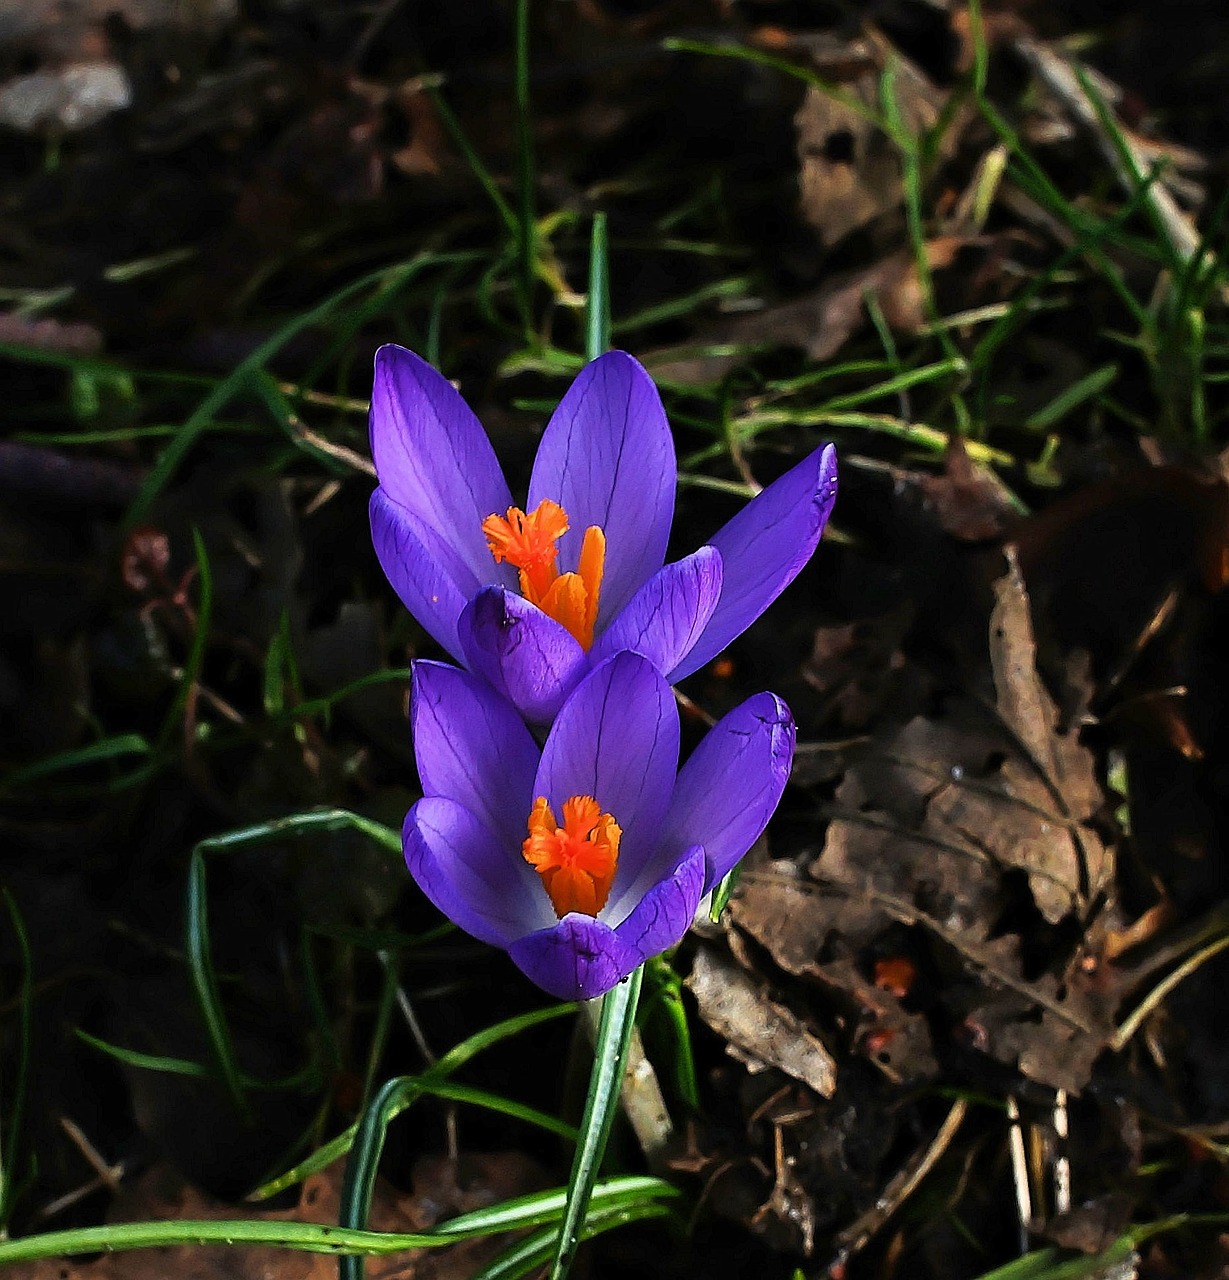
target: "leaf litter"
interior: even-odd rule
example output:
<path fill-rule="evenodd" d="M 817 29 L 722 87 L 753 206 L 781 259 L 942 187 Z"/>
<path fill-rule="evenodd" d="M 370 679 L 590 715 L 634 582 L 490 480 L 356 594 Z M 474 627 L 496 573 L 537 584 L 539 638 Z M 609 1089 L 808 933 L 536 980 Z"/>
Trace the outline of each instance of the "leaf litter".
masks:
<path fill-rule="evenodd" d="M 772 616 L 685 690 L 701 716 L 757 687 L 782 687 L 803 729 L 791 793 L 719 926 L 701 930 L 677 954 L 702 1103 L 668 1162 L 696 1192 L 699 1227 L 682 1256 L 628 1230 L 591 1258 L 596 1274 L 732 1274 L 829 1265 L 829 1273 L 975 1275 L 1019 1251 L 1005 1102 L 1022 1111 L 1034 1178 L 1067 1162 L 1077 1202 L 1055 1217 L 1038 1193 L 1033 1237 L 1095 1252 L 1132 1221 L 1223 1202 L 1223 1108 L 1229 1061 L 1220 1026 L 1223 932 L 1226 482 L 1193 458 L 1180 399 L 1198 273 L 1175 274 L 1137 216 L 1120 244 L 1107 229 L 1136 168 L 1159 162 L 1160 218 L 1184 253 L 1214 204 L 1224 77 L 1182 46 L 1181 92 L 1204 93 L 1204 123 L 1166 116 L 1186 145 L 1160 135 L 1148 109 L 1173 106 L 1159 57 L 1132 64 L 1116 30 L 1096 52 L 1120 58 L 1113 79 L 1039 33 L 1062 27 L 1050 5 L 983 15 L 996 102 L 1073 204 L 1064 213 L 969 100 L 963 79 L 976 60 L 969 11 L 901 0 L 833 31 L 804 5 L 587 2 L 532 8 L 538 197 L 554 301 L 539 339 L 569 347 L 589 212 L 609 206 L 622 337 L 672 385 L 681 450 L 709 451 L 697 481 L 767 478 L 819 431 L 839 434 L 844 465 L 839 537 Z M 343 688 L 431 651 L 353 554 L 365 522 L 362 368 L 381 338 L 439 339 L 445 369 L 466 383 L 510 458 L 528 457 L 538 421 L 515 402 L 557 390 L 517 348 L 500 276 L 438 278 L 354 322 L 309 327 L 264 370 L 278 395 L 315 383 L 264 436 L 246 409 L 222 412 L 144 525 L 124 530 L 120 515 L 197 386 L 133 383 L 123 364 L 207 380 L 259 347 L 286 309 L 423 246 L 486 243 L 498 218 L 465 143 L 506 199 L 514 169 L 506 8 L 481 2 L 438 22 L 409 6 L 244 18 L 227 3 L 192 10 L 144 3 L 86 6 L 3 33 L 5 102 L 50 92 L 37 119 L 6 131 L 4 341 L 18 438 L 0 452 L 8 595 L 0 678 L 6 763 L 70 762 L 6 806 L 4 873 L 35 938 L 39 983 L 32 1178 L 21 1226 L 89 1176 L 53 1117 L 76 1114 L 104 1148 L 126 1153 L 112 1216 L 217 1216 L 262 1174 L 324 1104 L 331 1131 L 352 1121 L 366 1068 L 390 1075 L 422 1051 L 402 1021 L 382 1031 L 377 999 L 405 1000 L 440 1049 L 528 999 L 515 977 L 454 940 L 419 945 L 435 923 L 388 860 L 348 832 L 277 844 L 211 863 L 211 924 L 238 1056 L 264 1078 L 317 1067 L 317 1091 L 260 1095 L 261 1134 L 237 1128 L 220 1089 L 128 1065 L 108 1073 L 74 1026 L 153 1053 L 209 1055 L 182 970 L 182 869 L 195 839 L 295 810 L 344 805 L 395 825 L 414 793 L 399 684 Z M 410 1193 L 378 1188 L 372 1224 L 418 1221 L 439 1205 L 541 1185 L 537 1162 L 567 1164 L 540 1138 L 463 1114 L 460 1173 L 423 1173 Z M 488 1067 L 484 1083 L 558 1111 L 554 1045 Z M 324 1259 L 180 1251 L 158 1272 L 321 1274 Z M 952 376 L 853 405 L 894 435 L 836 426 L 847 393 L 952 353 Z M 210 630 L 179 721 L 162 727 L 191 657 L 202 599 L 191 530 L 201 530 L 216 595 Z M 663 49 L 663 35 L 771 57 L 840 87 L 834 96 L 766 66 Z M 1153 1274 L 1216 1274 L 1216 1252 L 1152 1243 Z M 387 1274 L 472 1274 L 477 1247 L 401 1262 Z M 139 1275 L 156 1257 L 138 1254 L 46 1269 L 47 1275 Z M 878 123 L 888 70 L 917 173 Z M 104 73 L 97 121 L 77 129 L 82 66 Z M 1081 77 L 1120 120 L 1129 149 L 1110 153 Z M 332 1173 L 311 1180 L 296 1214 L 336 1215 Z M 711 492 L 683 490 L 679 521 L 708 532 Z M 644 1031 L 659 1076 L 671 1073 L 655 1008 Z M 103 725 L 116 754 L 72 765 Z M 833 405 L 793 388 L 816 374 L 832 378 Z M 1207 381 L 1205 419 L 1223 433 L 1223 392 Z M 96 1221 L 107 1191 L 62 1212 Z M 1057 1134 L 1058 1093 L 1070 1099 L 1071 1142 Z M 777 408 L 786 427 L 757 434 L 756 415 Z M 1143 319 L 1121 305 L 1121 285 L 1146 301 Z M 394 947 L 395 985 L 371 954 Z M 403 1177 L 417 1151 L 388 1153 Z"/>

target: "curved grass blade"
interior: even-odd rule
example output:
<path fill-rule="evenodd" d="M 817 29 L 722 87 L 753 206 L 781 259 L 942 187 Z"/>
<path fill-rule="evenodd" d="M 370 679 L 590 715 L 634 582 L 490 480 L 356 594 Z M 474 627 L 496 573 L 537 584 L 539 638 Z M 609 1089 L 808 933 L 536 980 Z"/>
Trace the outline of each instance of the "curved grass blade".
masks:
<path fill-rule="evenodd" d="M 188 417 L 149 473 L 126 518 L 129 527 L 147 516 L 154 501 L 200 437 L 236 395 L 247 389 L 251 377 L 258 372 L 288 343 L 302 331 L 322 322 L 357 295 L 373 289 L 378 299 L 387 299 L 427 267 L 453 261 L 456 255 L 424 253 L 406 262 L 369 273 L 335 291 L 316 306 L 296 315 L 245 357 L 225 379 L 215 385 Z"/>
<path fill-rule="evenodd" d="M 10 1111 L 11 1117 L 6 1131 L 2 1131 L 3 1141 L 0 1164 L 0 1239 L 5 1234 L 16 1196 L 18 1162 L 28 1090 L 33 1000 L 33 961 L 28 936 L 22 916 L 15 900 L 6 887 L 1 892 L 10 918 L 21 961 L 21 975 L 19 1002 L 20 1016 L 17 1057 Z"/>
<path fill-rule="evenodd" d="M 383 1233 L 278 1219 L 196 1220 L 169 1220 L 120 1223 L 50 1232 L 0 1242 L 0 1266 L 39 1259 L 187 1245 L 269 1246 L 322 1254 L 384 1256 L 416 1248 L 434 1248 L 503 1231 L 543 1227 L 557 1222 L 567 1200 L 567 1189 L 561 1189 L 520 1198 L 453 1218 L 427 1233 Z M 638 1176 L 609 1179 L 593 1189 L 594 1211 L 613 1211 L 632 1203 L 670 1199 L 679 1195 L 676 1189 L 659 1179 Z"/>
<path fill-rule="evenodd" d="M 407 1091 L 403 1105 L 388 1116 L 390 1122 L 413 1102 L 418 1092 L 428 1093 L 443 1089 L 445 1079 L 478 1053 L 515 1034 L 544 1022 L 575 1012 L 576 1004 L 559 1004 L 514 1017 L 474 1034 L 445 1054 L 427 1071 L 416 1077 L 399 1077 L 407 1086 L 412 1085 L 417 1092 Z M 249 1201 L 261 1201 L 272 1197 L 330 1164 L 350 1151 L 360 1126 L 355 1123 L 293 1168 L 260 1186 L 248 1196 Z"/>
<path fill-rule="evenodd" d="M 550 1274 L 552 1280 L 564 1280 L 572 1264 L 618 1105 L 627 1056 L 635 1023 L 635 1014 L 643 978 L 642 966 L 604 996 L 595 1049 L 595 1060 L 580 1130 L 581 1135 L 569 1180 L 566 1208 L 559 1232 Z"/>
<path fill-rule="evenodd" d="M 533 333 L 533 293 L 536 276 L 537 246 L 537 228 L 535 214 L 535 174 L 530 96 L 529 27 L 530 0 L 516 0 L 515 13 L 515 112 L 517 193 L 518 197 L 516 245 L 519 274 L 519 289 L 523 324 L 527 336 Z"/>
<path fill-rule="evenodd" d="M 250 1118 L 243 1082 L 235 1058 L 216 983 L 212 961 L 207 912 L 206 874 L 203 853 L 199 846 L 192 852 L 188 877 L 185 946 L 192 984 L 222 1079 L 237 1109 L 246 1120 Z"/>
<path fill-rule="evenodd" d="M 348 1227 L 362 1227 L 368 1220 L 377 1171 L 389 1124 L 424 1091 L 421 1081 L 454 1070 L 471 1056 L 468 1051 L 475 1036 L 439 1061 L 419 1078 L 401 1077 L 388 1081 L 376 1095 L 359 1122 L 344 1177 L 339 1214 L 339 1224 Z M 339 1264 L 339 1280 L 363 1280 L 365 1269 L 362 1257 L 344 1257 Z"/>
<path fill-rule="evenodd" d="M 244 1078 L 238 1068 L 213 969 L 208 929 L 207 883 L 205 854 L 276 840 L 314 830 L 356 829 L 390 851 L 400 852 L 400 835 L 391 829 L 347 810 L 324 810 L 271 821 L 202 840 L 195 846 L 190 860 L 187 891 L 186 952 L 191 979 L 222 1080 L 241 1114 L 247 1115 Z M 205 617 L 202 605 L 201 624 Z"/>
<path fill-rule="evenodd" d="M 512 1245 L 473 1277 L 473 1280 L 512 1280 L 529 1274 L 549 1262 L 555 1245 L 555 1232 L 553 1228 L 545 1228 Z M 633 1222 L 674 1216 L 668 1205 L 652 1202 L 647 1202 L 641 1205 L 624 1207 L 606 1212 L 590 1212 L 581 1231 L 581 1239 L 585 1240 Z"/>
<path fill-rule="evenodd" d="M 175 733 L 183 724 L 183 715 L 202 669 L 212 616 L 213 586 L 211 567 L 204 541 L 199 529 L 194 527 L 192 531 L 199 588 L 193 637 L 176 694 L 159 731 L 156 749 L 159 756 L 165 751 Z"/>
<path fill-rule="evenodd" d="M 412 1099 L 418 1092 L 414 1081 L 395 1077 L 382 1087 L 365 1111 L 359 1125 L 351 1155 L 345 1170 L 339 1214 L 339 1224 L 345 1228 L 365 1224 L 369 1217 L 376 1175 L 389 1123 Z M 339 1280 L 364 1280 L 365 1266 L 362 1257 L 348 1256 L 339 1260 Z"/>
<path fill-rule="evenodd" d="M 129 733 L 112 736 L 83 747 L 40 760 L 7 775 L 2 784 L 6 791 L 16 790 L 31 782 L 48 775 L 126 756 L 134 755 L 146 757 L 152 752 L 149 743 L 139 734 Z"/>
<path fill-rule="evenodd" d="M 142 1069 L 200 1079 L 216 1079 L 216 1073 L 207 1066 L 194 1060 L 147 1053 L 118 1046 L 77 1028 L 74 1034 L 87 1045 L 127 1065 Z M 240 1081 L 245 1088 L 252 1090 L 279 1091 L 318 1086 L 321 1074 L 313 1065 L 309 1067 L 290 1076 L 274 1080 L 264 1081 L 241 1074 Z"/>

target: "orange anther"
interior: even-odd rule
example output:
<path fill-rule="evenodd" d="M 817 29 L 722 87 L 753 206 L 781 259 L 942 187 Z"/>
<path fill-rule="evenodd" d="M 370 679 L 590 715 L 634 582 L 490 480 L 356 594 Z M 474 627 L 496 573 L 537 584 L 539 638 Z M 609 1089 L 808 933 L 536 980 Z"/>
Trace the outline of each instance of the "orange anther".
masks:
<path fill-rule="evenodd" d="M 567 629 L 587 649 L 591 647 L 599 603 L 605 553 L 605 537 L 600 527 L 590 526 L 584 534 L 577 571 L 560 575 L 557 568 L 557 541 L 569 528 L 567 513 L 556 503 L 546 498 L 528 515 L 517 507 L 509 508 L 505 517 L 493 514 L 484 520 L 481 527 L 496 562 L 506 562 L 518 569 L 521 594 Z"/>
<path fill-rule="evenodd" d="M 593 796 L 571 796 L 562 805 L 563 824 L 558 826 L 546 797 L 537 798 L 528 819 L 529 834 L 521 848 L 525 859 L 539 874 L 557 915 L 561 919 L 571 911 L 595 917 L 607 901 L 617 865 L 621 829 L 611 814 L 604 812 Z"/>

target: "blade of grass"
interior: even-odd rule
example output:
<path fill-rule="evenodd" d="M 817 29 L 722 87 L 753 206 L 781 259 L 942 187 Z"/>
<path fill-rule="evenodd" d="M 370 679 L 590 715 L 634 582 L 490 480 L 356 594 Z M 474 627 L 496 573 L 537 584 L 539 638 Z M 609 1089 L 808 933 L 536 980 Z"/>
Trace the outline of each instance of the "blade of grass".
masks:
<path fill-rule="evenodd" d="M 430 1092 L 479 1053 L 518 1033 L 550 1020 L 575 1012 L 575 1004 L 561 1004 L 514 1017 L 477 1032 L 445 1054 L 427 1071 L 416 1077 L 401 1077 L 401 1081 L 412 1083 L 419 1092 Z M 350 1151 L 359 1128 L 357 1122 L 295 1167 L 257 1188 L 248 1198 L 253 1201 L 268 1199 L 323 1168 Z M 402 1110 L 412 1104 L 413 1097 L 408 1089 Z M 395 1119 L 400 1111 L 394 1111 L 388 1119 Z"/>
<path fill-rule="evenodd" d="M 1041 431 L 1048 430 L 1075 408 L 1087 400 L 1092 399 L 1108 389 L 1118 377 L 1120 367 L 1111 363 L 1094 370 L 1061 392 L 1048 403 L 1029 416 L 1023 424 L 1025 428 Z"/>
<path fill-rule="evenodd" d="M 617 1109 L 643 976 L 642 966 L 604 995 L 595 1049 L 595 1060 L 580 1129 L 580 1136 L 568 1185 L 566 1206 L 559 1232 L 550 1274 L 552 1280 L 564 1280 L 571 1268 Z"/>
<path fill-rule="evenodd" d="M 586 316 L 586 355 L 590 362 L 610 349 L 611 313 L 609 286 L 606 213 L 600 212 L 594 215 L 591 236 L 589 277 Z"/>
<path fill-rule="evenodd" d="M 273 357 L 298 334 L 328 318 L 353 298 L 371 289 L 381 300 L 396 292 L 422 271 L 443 261 L 452 261 L 452 255 L 421 254 L 407 262 L 367 274 L 335 291 L 321 302 L 290 319 L 245 357 L 228 376 L 216 384 L 184 422 L 180 430 L 152 467 L 127 515 L 129 528 L 147 517 L 152 504 L 215 417 L 241 392 L 245 390 L 252 375 L 262 370 Z"/>
<path fill-rule="evenodd" d="M 41 760 L 8 774 L 0 784 L 6 791 L 16 790 L 31 782 L 48 775 L 129 755 L 148 756 L 151 752 L 151 746 L 140 734 L 131 733 L 112 736 L 84 747 Z"/>
<path fill-rule="evenodd" d="M 193 527 L 193 536 L 198 584 L 198 592 L 192 641 L 175 696 L 162 723 L 156 742 L 155 752 L 159 757 L 165 754 L 177 731 L 181 731 L 184 723 L 183 716 L 202 669 L 212 616 L 213 582 L 210 563 L 204 541 L 199 529 Z"/>
<path fill-rule="evenodd" d="M 204 856 L 198 845 L 191 856 L 188 878 L 185 947 L 193 989 L 205 1023 L 207 1033 L 224 1083 L 238 1112 L 246 1120 L 251 1119 L 244 1084 L 236 1061 L 218 990 L 212 961 L 207 909 L 207 899 Z"/>
<path fill-rule="evenodd" d="M 808 68 L 742 44 L 719 44 L 669 36 L 661 42 L 661 47 L 668 52 L 682 52 L 743 61 L 775 70 L 797 79 L 818 90 L 860 118 L 881 129 L 887 129 L 883 117 L 854 94 L 823 78 Z"/>
<path fill-rule="evenodd" d="M 463 1240 L 514 1230 L 541 1227 L 557 1222 L 566 1203 L 566 1188 L 511 1200 L 453 1218 L 431 1231 L 418 1233 L 387 1233 L 351 1230 L 331 1225 L 273 1219 L 175 1220 L 121 1223 L 43 1233 L 0 1242 L 0 1266 L 39 1259 L 186 1245 L 269 1246 L 323 1254 L 385 1256 L 416 1248 L 437 1248 Z M 614 1211 L 632 1204 L 673 1199 L 680 1193 L 669 1184 L 651 1177 L 632 1176 L 609 1179 L 593 1188 L 594 1209 Z"/>
<path fill-rule="evenodd" d="M 520 297 L 523 325 L 528 339 L 533 333 L 533 295 L 536 276 L 537 228 L 535 213 L 535 176 L 530 89 L 529 47 L 530 29 L 530 0 L 516 0 L 515 17 L 515 113 L 518 209 L 516 238 Z"/>
<path fill-rule="evenodd" d="M 223 1082 L 241 1115 L 248 1116 L 244 1078 L 238 1069 L 212 963 L 208 918 L 206 854 L 272 841 L 314 830 L 333 831 L 347 826 L 363 833 L 388 850 L 400 854 L 401 843 L 398 832 L 345 810 L 328 810 L 275 820 L 202 840 L 194 847 L 189 864 L 185 936 L 185 948 L 191 981 Z"/>
<path fill-rule="evenodd" d="M 21 963 L 21 974 L 19 994 L 19 1024 L 16 1059 L 11 1098 L 8 1107 L 10 1117 L 7 1129 L 0 1129 L 3 1141 L 0 1151 L 0 1240 L 6 1235 L 18 1188 L 18 1159 L 21 1147 L 28 1088 L 33 1005 L 33 966 L 31 949 L 23 918 L 15 900 L 7 888 L 0 888 L 16 940 Z"/>
<path fill-rule="evenodd" d="M 76 1027 L 75 1032 L 78 1039 L 101 1052 L 127 1065 L 143 1069 L 201 1079 L 216 1079 L 216 1073 L 204 1064 L 191 1060 L 146 1053 L 115 1045 Z M 278 1091 L 308 1087 L 319 1082 L 320 1073 L 313 1065 L 291 1076 L 278 1080 L 264 1081 L 244 1075 L 240 1077 L 245 1088 L 252 1090 Z"/>
<path fill-rule="evenodd" d="M 554 1248 L 555 1228 L 546 1228 L 531 1235 L 511 1246 L 474 1276 L 472 1280 L 510 1280 L 527 1275 L 549 1262 Z M 587 1240 L 605 1232 L 639 1221 L 673 1217 L 673 1212 L 669 1206 L 653 1202 L 598 1213 L 590 1211 L 580 1232 L 581 1240 Z"/>
<path fill-rule="evenodd" d="M 413 1084 L 400 1077 L 386 1082 L 364 1111 L 345 1170 L 339 1213 L 339 1225 L 344 1228 L 362 1227 L 369 1218 L 377 1170 L 390 1122 L 413 1097 L 407 1097 L 407 1090 L 415 1090 Z M 339 1259 L 339 1280 L 364 1280 L 365 1265 L 362 1257 L 350 1256 Z"/>

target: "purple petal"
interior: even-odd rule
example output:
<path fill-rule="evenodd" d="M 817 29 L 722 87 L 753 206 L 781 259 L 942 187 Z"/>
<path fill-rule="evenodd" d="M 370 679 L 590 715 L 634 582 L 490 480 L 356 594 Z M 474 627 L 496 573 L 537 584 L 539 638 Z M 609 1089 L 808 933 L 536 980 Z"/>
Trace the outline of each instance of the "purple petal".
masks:
<path fill-rule="evenodd" d="M 740 704 L 712 728 L 680 771 L 665 826 L 663 847 L 677 851 L 699 844 L 704 847 L 707 867 L 706 892 L 732 868 L 758 838 L 778 804 L 791 770 L 795 739 L 794 724 L 787 705 L 770 693 L 761 693 Z"/>
<path fill-rule="evenodd" d="M 479 583 L 501 582 L 514 585 L 515 572 L 494 562 L 480 525 L 489 514 L 504 514 L 513 501 L 493 449 L 477 418 L 448 380 L 418 356 L 390 343 L 377 351 L 370 418 L 371 449 L 381 486 L 392 500 L 426 526 L 437 529 Z"/>
<path fill-rule="evenodd" d="M 457 657 L 462 653 L 456 625 L 466 602 L 478 585 L 469 569 L 437 534 L 391 500 L 383 488 L 378 488 L 370 499 L 370 515 L 373 543 L 378 560 L 395 591 L 409 612 L 447 652 Z"/>
<path fill-rule="evenodd" d="M 441 912 L 468 933 L 482 941 L 506 948 L 522 936 L 553 924 L 553 911 L 536 875 L 523 859 L 518 846 L 508 848 L 479 817 L 454 801 L 438 797 L 428 797 L 418 801 L 407 814 L 402 834 L 406 863 L 417 884 Z"/>
<path fill-rule="evenodd" d="M 509 950 L 512 960 L 531 980 L 554 997 L 565 1000 L 588 1000 L 604 994 L 641 964 L 643 957 L 639 951 L 624 941 L 607 925 L 584 915 L 570 914 L 554 926 L 531 934 L 512 944 Z"/>
<path fill-rule="evenodd" d="M 568 514 L 570 529 L 560 542 L 560 571 L 575 570 L 585 529 L 598 524 L 606 535 L 606 559 L 599 611 L 599 627 L 616 614 L 663 562 L 673 513 L 676 467 L 672 436 L 657 390 L 643 367 L 628 354 L 615 351 L 603 355 L 582 370 L 551 417 L 540 444 L 529 488 L 529 510 L 547 497 L 559 503 Z"/>
<path fill-rule="evenodd" d="M 720 596 L 723 576 L 720 553 L 711 547 L 703 547 L 681 561 L 665 566 L 646 582 L 600 636 L 590 652 L 590 663 L 594 665 L 621 650 L 631 650 L 648 658 L 666 678 L 691 650 L 711 617 Z"/>
<path fill-rule="evenodd" d="M 533 800 L 532 789 L 540 751 L 516 710 L 476 676 L 442 663 L 420 661 L 413 664 L 411 680 L 411 722 L 415 755 L 421 784 L 427 796 L 448 798 L 464 806 L 498 835 L 505 846 L 516 849 L 525 836 L 527 820 Z"/>
<path fill-rule="evenodd" d="M 698 670 L 747 628 L 794 578 L 814 552 L 833 507 L 837 490 L 837 468 L 835 448 L 831 444 L 813 453 L 763 491 L 709 541 L 721 552 L 723 563 L 723 586 L 720 600 L 702 637 L 671 677 L 675 682 Z"/>
<path fill-rule="evenodd" d="M 554 718 L 567 694 L 586 668 L 586 654 L 580 644 L 563 626 L 517 594 L 498 586 L 481 590 L 462 612 L 457 632 L 467 665 L 514 705 L 524 718 L 534 724 L 548 724 Z"/>
<path fill-rule="evenodd" d="M 648 660 L 637 654 L 624 651 L 599 666 L 578 685 L 562 706 L 546 741 L 534 786 L 534 796 L 546 796 L 557 819 L 565 798 L 591 794 L 622 828 L 618 865 L 610 897 L 619 898 L 623 885 L 634 882 L 657 845 L 676 776 L 679 742 L 678 712 L 669 685 Z"/>
<path fill-rule="evenodd" d="M 616 934 L 640 953 L 645 960 L 676 944 L 687 932 L 704 892 L 706 878 L 704 849 L 697 845 L 688 851 L 667 877 L 651 887 L 640 899 L 624 920 L 615 926 Z"/>

